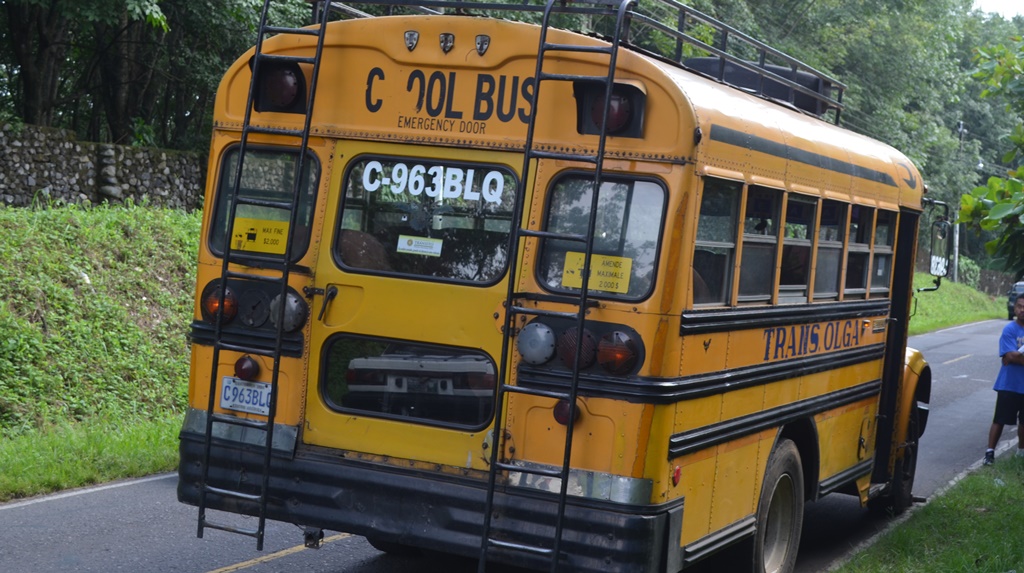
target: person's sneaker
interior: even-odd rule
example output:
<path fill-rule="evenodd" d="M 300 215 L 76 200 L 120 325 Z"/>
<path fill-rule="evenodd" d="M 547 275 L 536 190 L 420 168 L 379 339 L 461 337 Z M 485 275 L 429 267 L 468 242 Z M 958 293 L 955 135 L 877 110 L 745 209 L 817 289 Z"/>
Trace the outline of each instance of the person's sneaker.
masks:
<path fill-rule="evenodd" d="M 995 459 L 993 450 L 987 450 L 984 456 L 983 465 L 990 465 L 994 464 Z"/>

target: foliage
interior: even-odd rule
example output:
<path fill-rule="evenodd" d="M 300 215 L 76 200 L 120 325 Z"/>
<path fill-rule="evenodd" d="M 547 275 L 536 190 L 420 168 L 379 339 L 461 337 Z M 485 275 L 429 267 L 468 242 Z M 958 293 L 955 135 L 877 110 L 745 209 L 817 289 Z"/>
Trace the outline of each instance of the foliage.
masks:
<path fill-rule="evenodd" d="M 73 129 L 81 139 L 129 144 L 140 141 L 134 118 L 145 118 L 157 146 L 181 149 L 202 149 L 209 141 L 209 119 L 217 86 L 227 67 L 255 43 L 260 0 L 66 0 L 10 0 L 0 10 L 0 83 L 0 114 L 9 111 L 27 123 Z M 307 22 L 310 15 L 309 4 L 302 0 L 275 1 L 272 22 L 291 27 Z"/>
<path fill-rule="evenodd" d="M 103 417 L 124 421 L 146 419 L 179 411 L 185 404 L 188 374 L 186 332 L 191 316 L 199 216 L 176 211 L 133 206 L 93 208 L 70 206 L 31 210 L 0 208 L 0 269 L 0 328 L 5 333 L 0 343 L 0 432 L 9 437 L 57 424 Z"/>
<path fill-rule="evenodd" d="M 980 273 L 981 269 L 977 263 L 968 257 L 961 255 L 958 259 L 958 273 L 957 278 L 959 283 L 963 284 L 977 290 L 979 289 Z"/>
<path fill-rule="evenodd" d="M 1000 160 L 1007 164 L 1018 164 L 1016 168 L 1008 168 L 1004 177 L 990 177 L 986 185 L 978 187 L 961 197 L 960 219 L 973 228 L 993 232 L 996 236 L 985 244 L 987 251 L 1000 259 L 1005 269 L 1018 277 L 1024 276 L 1024 165 L 1020 160 L 1024 147 L 1024 42 L 1019 35 L 1007 43 L 988 48 L 979 48 L 976 57 L 978 66 L 974 75 L 987 86 L 980 96 L 988 98 L 1000 98 L 1006 102 L 1006 108 L 1016 116 L 1015 122 L 1007 137 L 1009 149 Z"/>

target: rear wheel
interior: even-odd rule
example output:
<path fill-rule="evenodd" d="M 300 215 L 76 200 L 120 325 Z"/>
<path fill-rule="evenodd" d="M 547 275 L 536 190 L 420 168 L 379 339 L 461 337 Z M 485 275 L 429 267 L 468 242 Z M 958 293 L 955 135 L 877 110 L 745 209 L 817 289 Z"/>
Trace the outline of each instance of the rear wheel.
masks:
<path fill-rule="evenodd" d="M 803 475 L 799 451 L 791 440 L 783 439 L 773 449 L 765 474 L 756 516 L 756 532 L 753 559 L 753 573 L 788 573 L 794 570 L 802 526 L 804 505 L 804 493 Z"/>

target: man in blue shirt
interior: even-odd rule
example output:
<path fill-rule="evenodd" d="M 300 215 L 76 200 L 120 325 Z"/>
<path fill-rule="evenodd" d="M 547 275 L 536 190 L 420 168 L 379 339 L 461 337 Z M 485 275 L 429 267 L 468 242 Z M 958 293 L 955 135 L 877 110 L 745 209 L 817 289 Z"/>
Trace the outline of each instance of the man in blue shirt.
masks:
<path fill-rule="evenodd" d="M 1015 319 L 1005 326 L 999 339 L 999 353 L 1002 359 L 1002 366 L 995 381 L 994 388 L 997 392 L 997 401 L 992 425 L 990 429 L 988 444 L 983 463 L 987 465 L 994 463 L 994 451 L 1005 425 L 1017 425 L 1018 447 L 1017 456 L 1024 456 L 1024 352 L 1024 293 L 1016 298 L 1014 306 Z"/>

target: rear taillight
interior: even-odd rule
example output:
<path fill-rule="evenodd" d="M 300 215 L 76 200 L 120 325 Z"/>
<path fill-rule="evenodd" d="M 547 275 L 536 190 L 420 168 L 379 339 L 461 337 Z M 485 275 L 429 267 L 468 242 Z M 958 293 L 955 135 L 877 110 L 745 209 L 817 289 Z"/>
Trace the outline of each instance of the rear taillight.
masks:
<path fill-rule="evenodd" d="M 259 362 L 250 356 L 246 355 L 239 358 L 236 362 L 234 368 L 235 376 L 240 379 L 250 381 L 255 379 L 258 375 L 260 371 Z"/>
<path fill-rule="evenodd" d="M 556 402 L 552 412 L 554 418 L 556 422 L 564 426 L 567 426 L 579 420 L 581 411 L 578 404 L 577 404 L 576 408 L 571 408 L 569 400 L 561 399 Z"/>
<path fill-rule="evenodd" d="M 573 368 L 577 349 L 578 328 L 572 327 L 562 333 L 557 342 L 557 354 L 567 368 Z M 579 356 L 578 365 L 580 369 L 585 369 L 592 365 L 595 360 L 597 345 L 595 338 L 588 330 L 584 329 L 579 346 Z"/>
<path fill-rule="evenodd" d="M 211 282 L 205 287 L 201 297 L 201 312 L 204 319 L 208 321 L 212 321 L 216 319 L 219 311 L 223 312 L 222 321 L 226 323 L 234 319 L 237 314 L 238 308 L 238 300 L 233 290 L 229 287 L 225 288 L 222 296 L 221 288 L 219 282 Z"/>
<path fill-rule="evenodd" d="M 604 335 L 598 343 L 597 354 L 597 361 L 600 367 L 612 374 L 624 374 L 630 372 L 635 366 L 639 358 L 638 345 L 628 333 L 621 331 L 613 331 Z"/>

